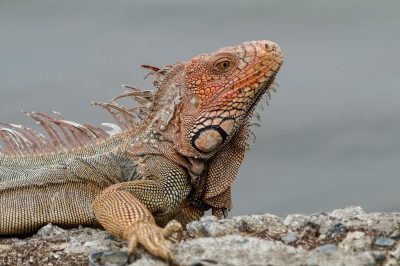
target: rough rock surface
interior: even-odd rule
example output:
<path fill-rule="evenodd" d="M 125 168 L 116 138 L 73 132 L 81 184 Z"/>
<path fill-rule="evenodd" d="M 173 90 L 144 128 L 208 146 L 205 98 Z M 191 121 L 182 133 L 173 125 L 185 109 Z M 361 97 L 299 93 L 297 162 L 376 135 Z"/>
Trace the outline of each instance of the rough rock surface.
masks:
<path fill-rule="evenodd" d="M 348 208 L 310 215 L 297 214 L 288 216 L 284 218 L 269 214 L 261 214 L 235 217 L 231 219 L 221 220 L 209 216 L 188 225 L 186 235 L 183 243 L 173 245 L 173 249 L 176 265 L 190 265 L 194 266 L 209 265 L 400 265 L 400 213 L 375 213 L 367 214 L 359 207 L 348 207 Z M 106 231 L 88 228 L 82 228 L 65 230 L 53 225 L 46 225 L 35 235 L 24 238 L 0 238 L 0 265 L 88 265 L 88 254 L 100 251 L 126 250 L 127 243 L 114 237 Z M 130 259 L 132 265 L 167 265 L 163 261 L 151 255 L 140 247 Z M 111 252 L 108 256 L 113 257 Z"/>

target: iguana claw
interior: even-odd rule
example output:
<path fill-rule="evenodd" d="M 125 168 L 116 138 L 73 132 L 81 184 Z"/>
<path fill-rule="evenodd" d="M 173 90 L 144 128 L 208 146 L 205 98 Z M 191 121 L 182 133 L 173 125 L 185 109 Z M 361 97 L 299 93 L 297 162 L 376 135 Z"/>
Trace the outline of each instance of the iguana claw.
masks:
<path fill-rule="evenodd" d="M 178 233 L 178 243 L 182 238 L 182 227 L 180 223 L 175 220 L 172 220 L 163 228 L 158 227 L 155 223 L 149 222 L 140 222 L 131 227 L 127 229 L 125 235 L 124 233 L 124 238 L 128 240 L 128 255 L 133 254 L 138 244 L 140 244 L 146 248 L 150 253 L 156 256 L 164 259 L 171 262 L 173 261 L 173 254 L 171 250 L 172 243 L 169 239 L 173 233 Z"/>

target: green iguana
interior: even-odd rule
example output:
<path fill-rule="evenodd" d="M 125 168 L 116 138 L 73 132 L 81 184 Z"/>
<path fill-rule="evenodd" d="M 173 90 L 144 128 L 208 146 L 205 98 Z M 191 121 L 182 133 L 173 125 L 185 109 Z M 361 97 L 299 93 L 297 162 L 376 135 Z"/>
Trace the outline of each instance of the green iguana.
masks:
<path fill-rule="evenodd" d="M 42 126 L 49 136 L 50 140 L 38 132 L 24 126 L 1 123 L 0 134 L 6 149 L 0 149 L 0 235 L 17 235 L 33 233 L 46 224 L 50 223 L 66 228 L 85 226 L 104 228 L 116 236 L 129 242 L 128 252 L 132 253 L 137 245 L 141 243 L 150 253 L 167 260 L 173 260 L 169 238 L 173 233 L 182 231 L 182 226 L 203 216 L 205 211 L 211 208 L 213 214 L 221 220 L 232 207 L 231 187 L 249 145 L 247 141 L 253 134 L 248 128 L 256 123 L 250 121 L 252 116 L 260 118 L 255 109 L 262 98 L 267 101 L 270 97 L 270 90 L 274 91 L 275 77 L 283 61 L 283 54 L 278 45 L 269 41 L 252 41 L 233 47 L 225 47 L 211 54 L 202 54 L 187 62 L 179 62 L 160 68 L 144 65 L 140 66 L 150 69 L 156 91 L 143 91 L 131 86 L 124 86 L 130 90 L 107 103 L 92 103 L 104 107 L 115 118 L 119 125 L 108 124 L 113 130 L 107 131 L 95 126 L 70 122 L 56 111 L 57 118 L 36 112 L 28 114 Z M 128 109 L 116 104 L 115 100 L 123 97 L 131 97 L 142 106 Z"/>

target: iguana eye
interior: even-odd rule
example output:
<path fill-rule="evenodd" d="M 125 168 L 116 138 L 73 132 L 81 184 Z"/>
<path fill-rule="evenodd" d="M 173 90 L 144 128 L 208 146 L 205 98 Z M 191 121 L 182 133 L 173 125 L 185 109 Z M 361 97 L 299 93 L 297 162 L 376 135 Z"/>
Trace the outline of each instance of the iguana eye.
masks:
<path fill-rule="evenodd" d="M 216 65 L 219 70 L 225 71 L 229 69 L 231 65 L 230 61 L 226 61 L 228 60 L 217 63 L 217 65 Z"/>

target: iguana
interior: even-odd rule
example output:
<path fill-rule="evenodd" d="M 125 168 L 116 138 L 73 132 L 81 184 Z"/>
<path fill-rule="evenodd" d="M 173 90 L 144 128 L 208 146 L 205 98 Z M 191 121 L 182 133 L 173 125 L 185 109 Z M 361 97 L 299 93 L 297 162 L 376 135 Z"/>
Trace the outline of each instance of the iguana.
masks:
<path fill-rule="evenodd" d="M 232 207 L 231 196 L 231 187 L 249 145 L 247 141 L 253 134 L 248 127 L 257 123 L 249 121 L 253 117 L 260 118 L 255 109 L 262 99 L 269 101 L 270 91 L 274 91 L 275 77 L 283 61 L 283 54 L 278 45 L 269 41 L 251 41 L 232 47 L 222 48 L 211 54 L 202 54 L 187 62 L 178 62 L 161 68 L 145 65 L 140 67 L 150 69 L 156 91 L 145 91 L 126 85 L 130 90 L 106 103 L 92 103 L 104 107 L 115 118 L 119 125 L 105 124 L 113 129 L 108 132 L 98 127 L 71 122 L 55 111 L 57 118 L 37 112 L 27 113 L 43 127 L 50 139 L 31 129 L 20 125 L 1 123 L 0 134 L 5 146 L 0 152 L 0 235 L 17 235 L 33 233 L 45 224 L 52 223 L 65 228 L 75 227 L 79 225 L 104 228 L 116 236 L 129 241 L 128 252 L 132 253 L 139 243 L 151 253 L 166 260 L 172 260 L 170 236 L 191 221 L 198 220 L 209 208 L 216 217 L 223 218 Z M 124 97 L 131 97 L 142 106 L 128 109 L 116 104 L 115 100 Z"/>

